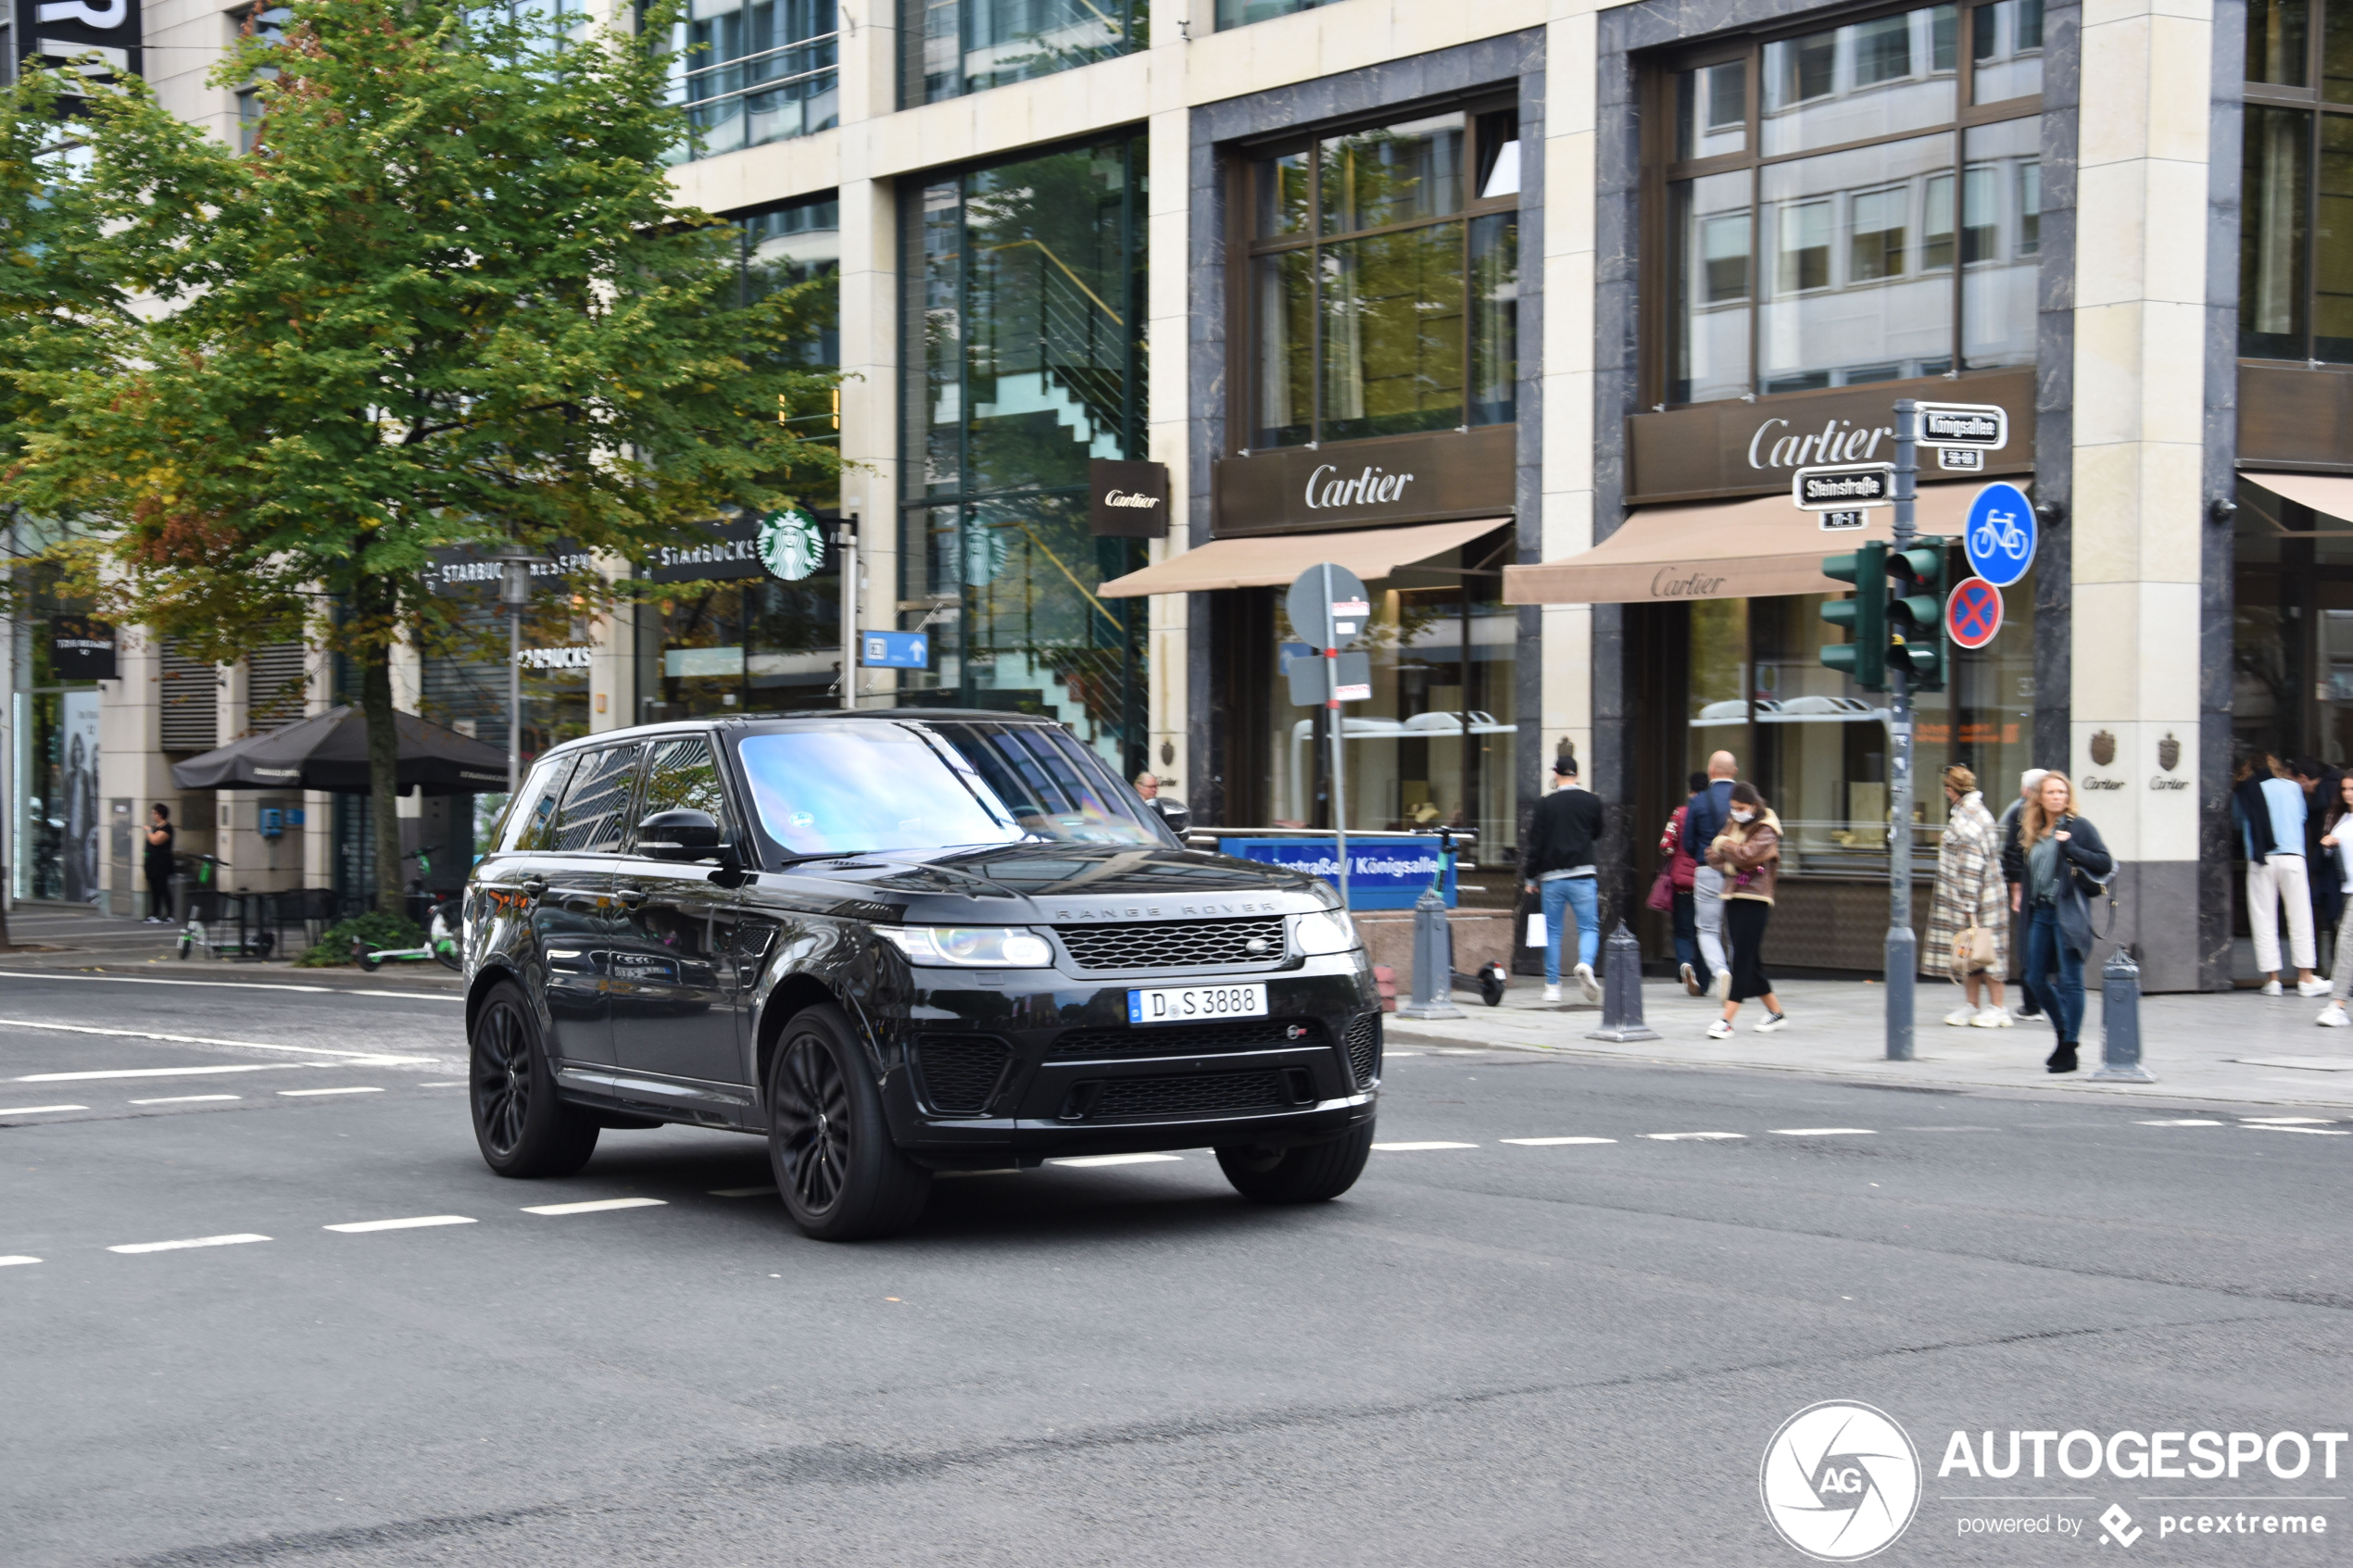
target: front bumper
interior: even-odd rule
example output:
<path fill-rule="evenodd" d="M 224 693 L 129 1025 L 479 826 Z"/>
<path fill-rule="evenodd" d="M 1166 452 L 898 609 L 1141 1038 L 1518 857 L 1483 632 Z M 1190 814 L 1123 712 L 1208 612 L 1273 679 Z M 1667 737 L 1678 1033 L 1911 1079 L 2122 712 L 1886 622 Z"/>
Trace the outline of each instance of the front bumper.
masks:
<path fill-rule="evenodd" d="M 899 1146 L 920 1162 L 953 1169 L 1079 1154 L 1129 1152 L 1240 1142 L 1281 1148 L 1337 1137 L 1373 1118 L 1379 1071 L 1379 1000 L 1365 957 L 1361 951 L 1303 960 L 1295 968 L 1249 974 L 1077 977 L 1062 971 L 970 972 L 913 968 L 913 989 L 886 1050 L 885 1099 Z M 1265 984 L 1266 1018 L 1155 1026 L 1128 1024 L 1128 991 L 1138 986 Z"/>

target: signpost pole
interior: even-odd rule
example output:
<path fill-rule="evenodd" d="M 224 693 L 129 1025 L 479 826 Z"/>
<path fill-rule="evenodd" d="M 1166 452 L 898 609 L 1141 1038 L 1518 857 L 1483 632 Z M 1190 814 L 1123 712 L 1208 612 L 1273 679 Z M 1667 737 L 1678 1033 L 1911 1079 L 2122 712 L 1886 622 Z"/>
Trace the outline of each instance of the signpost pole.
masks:
<path fill-rule="evenodd" d="M 1325 608 L 1323 621 L 1327 646 L 1324 648 L 1327 716 L 1330 731 L 1332 816 L 1339 865 L 1339 880 L 1343 911 L 1350 908 L 1349 863 L 1345 821 L 1343 715 L 1340 698 L 1337 636 L 1330 607 L 1333 601 L 1330 563 L 1325 562 L 1317 568 L 1321 579 L 1320 600 Z"/>
<path fill-rule="evenodd" d="M 1885 939 L 1886 1060 L 1900 1061 L 1913 1060 L 1917 939 L 1911 924 L 1913 759 L 1914 720 L 1907 659 L 1891 657 L 1887 666 L 1890 709 L 1889 780 L 1893 819 L 1889 829 L 1891 922 Z M 1917 404 L 1909 398 L 1894 404 L 1896 443 L 1894 496 L 1894 552 L 1908 548 L 1915 536 L 1915 483 L 1917 468 Z"/>
<path fill-rule="evenodd" d="M 839 604 L 841 662 L 839 708 L 853 711 L 857 707 L 858 633 L 857 595 L 858 553 L 855 518 L 845 514 L 837 524 L 837 567 L 840 573 Z"/>

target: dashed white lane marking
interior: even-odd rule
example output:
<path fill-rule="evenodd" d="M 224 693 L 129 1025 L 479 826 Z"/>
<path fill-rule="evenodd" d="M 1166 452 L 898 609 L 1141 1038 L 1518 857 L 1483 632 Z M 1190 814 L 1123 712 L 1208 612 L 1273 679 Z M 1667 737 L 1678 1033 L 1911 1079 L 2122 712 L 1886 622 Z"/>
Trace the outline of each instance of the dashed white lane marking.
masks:
<path fill-rule="evenodd" d="M 339 994 L 403 999 L 422 999 L 462 1003 L 466 998 L 462 996 L 435 992 L 411 992 L 384 989 L 368 989 L 333 987 L 328 988 Z"/>
<path fill-rule="evenodd" d="M 469 1080 L 458 1080 L 456 1081 L 438 1081 L 422 1083 L 417 1086 L 430 1087 L 468 1086 Z"/>
<path fill-rule="evenodd" d="M 666 1205 L 666 1200 L 645 1198 L 626 1198 L 536 1206 L 525 1206 L 522 1211 L 543 1215 L 560 1216 Z"/>
<path fill-rule="evenodd" d="M 37 1257 L 27 1255 L 11 1255 L 7 1256 L 0 1256 L 0 1267 L 21 1265 L 36 1264 L 44 1261 Z"/>
<path fill-rule="evenodd" d="M 87 1110 L 88 1106 L 58 1104 L 53 1105 L 17 1107 L 0 1107 L 0 1116 L 21 1115 Z"/>
<path fill-rule="evenodd" d="M 778 1190 L 774 1185 L 724 1189 L 711 1189 L 710 1195 L 728 1198 L 745 1198 L 776 1194 Z"/>
<path fill-rule="evenodd" d="M 240 1096 L 229 1094 L 210 1094 L 133 1099 L 128 1103 L 135 1106 L 210 1101 L 236 1101 L 242 1099 Z"/>
<path fill-rule="evenodd" d="M 449 1215 L 434 1215 L 331 1224 L 321 1227 L 330 1232 L 352 1234 L 474 1223 L 479 1222 L 471 1217 Z"/>
<path fill-rule="evenodd" d="M 110 1247 L 107 1250 L 126 1254 L 139 1254 L 194 1248 L 266 1242 L 273 1238 L 260 1234 L 243 1233 L 205 1237 L 137 1244 L 128 1244 Z"/>
<path fill-rule="evenodd" d="M 1708 1141 L 1743 1139 L 1746 1135 L 1734 1133 L 1708 1131 L 1680 1133 L 1656 1133 L 1641 1135 L 1643 1138 L 1658 1141 Z"/>
<path fill-rule="evenodd" d="M 317 1064 L 271 1062 L 231 1065 L 136 1069 L 94 1070 L 21 1075 L 8 1081 L 22 1083 L 83 1081 L 179 1076 L 213 1075 L 282 1070 L 298 1071 Z"/>
<path fill-rule="evenodd" d="M 1615 1144 L 1617 1139 L 1595 1136 L 1558 1136 L 1554 1137 L 1506 1138 L 1498 1140 L 1503 1144 L 1528 1147 L 1542 1147 Z"/>
<path fill-rule="evenodd" d="M 2323 1127 L 2278 1123 L 2248 1123 L 2243 1124 L 2246 1129 L 2313 1135 L 2353 1135 L 2345 1130 Z"/>
<path fill-rule="evenodd" d="M 1405 1152 L 1472 1148 L 1479 1146 L 1470 1143 L 1438 1141 L 1375 1143 L 1370 1147 L 1375 1150 L 1389 1152 Z"/>
<path fill-rule="evenodd" d="M 2328 1118 L 2296 1116 L 2266 1116 L 2262 1117 L 2245 1117 L 2241 1120 L 2248 1124 L 2279 1126 L 2300 1125 L 2328 1125 L 2335 1119 Z"/>
<path fill-rule="evenodd" d="M 394 1055 L 305 1046 L 196 1036 L 170 1033 L 118 1029 L 57 1022 L 7 1020 L 0 1027 L 46 1030 L 109 1037 L 157 1040 L 165 1042 L 271 1051 L 293 1051 L 350 1059 L 357 1064 L 389 1065 L 431 1062 L 435 1059 L 427 1056 Z"/>
<path fill-rule="evenodd" d="M 374 1093 L 384 1092 L 380 1087 L 367 1086 L 345 1086 L 278 1091 L 281 1097 L 296 1098 Z"/>
<path fill-rule="evenodd" d="M 1768 1130 L 1778 1135 L 1806 1136 L 1876 1135 L 1876 1130 L 1847 1127 L 1826 1127 L 1822 1128 L 1787 1128 Z"/>
<path fill-rule="evenodd" d="M 1075 1168 L 1107 1167 L 1148 1163 L 1180 1161 L 1181 1156 L 1164 1153 L 1127 1153 L 1083 1157 L 1060 1158 L 1049 1160 L 1046 1163 Z"/>
<path fill-rule="evenodd" d="M 2137 1124 L 2155 1126 L 2219 1126 L 2226 1124 L 2218 1119 L 2193 1118 L 2142 1120 Z"/>

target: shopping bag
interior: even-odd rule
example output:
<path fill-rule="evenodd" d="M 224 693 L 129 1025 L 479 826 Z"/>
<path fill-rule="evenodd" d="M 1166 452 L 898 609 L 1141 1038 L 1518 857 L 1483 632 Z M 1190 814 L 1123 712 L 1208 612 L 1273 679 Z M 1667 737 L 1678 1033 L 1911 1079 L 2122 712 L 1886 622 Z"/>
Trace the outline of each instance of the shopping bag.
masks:
<path fill-rule="evenodd" d="M 1529 916 L 1526 946 L 1531 948 L 1542 948 L 1548 945 L 1544 915 L 1540 909 L 1531 911 Z"/>

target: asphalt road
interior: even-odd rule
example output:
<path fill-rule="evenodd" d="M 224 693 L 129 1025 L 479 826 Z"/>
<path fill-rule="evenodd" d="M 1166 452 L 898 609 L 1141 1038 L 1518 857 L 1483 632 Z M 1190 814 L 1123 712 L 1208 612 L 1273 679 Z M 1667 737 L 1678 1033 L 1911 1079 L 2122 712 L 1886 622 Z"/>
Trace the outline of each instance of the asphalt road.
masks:
<path fill-rule="evenodd" d="M 492 1177 L 472 1147 L 459 1071 L 459 1005 L 443 997 L 0 976 L 0 1554 L 8 1564 L 456 1563 L 1801 1563 L 1759 1501 L 1759 1461 L 1784 1420 L 1823 1399 L 1868 1402 L 1901 1425 L 1925 1465 L 1916 1517 L 1881 1562 L 2057 1562 L 2103 1549 L 2101 1512 L 2131 1512 L 2135 1562 L 2342 1562 L 2353 1447 L 2288 1480 L 2251 1462 L 2233 1482 L 1938 1474 L 1955 1430 L 2329 1432 L 2353 1418 L 2353 1123 L 2255 1123 L 2240 1110 L 1888 1090 L 1810 1078 L 1490 1053 L 1391 1052 L 1374 1164 L 1344 1199 L 1311 1210 L 1260 1210 L 1232 1196 L 1209 1155 L 942 1180 L 922 1227 L 897 1242 L 829 1248 L 789 1229 L 768 1185 L 763 1147 L 716 1132 L 611 1133 L 579 1177 L 527 1185 Z M 2327 1537 L 2160 1536 L 2158 1517 L 2185 1508 L 2325 1516 Z M 1969 1519 L 2049 1522 L 2051 1534 L 1962 1535 Z M 616 1199 L 635 1204 L 547 1215 L 532 1208 Z"/>

